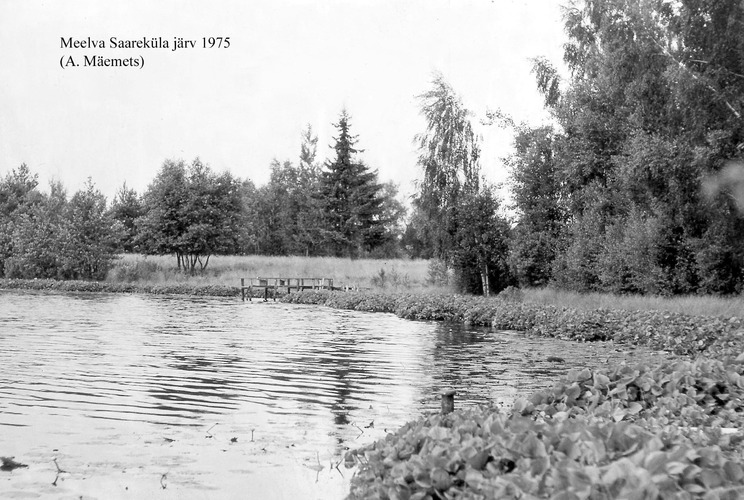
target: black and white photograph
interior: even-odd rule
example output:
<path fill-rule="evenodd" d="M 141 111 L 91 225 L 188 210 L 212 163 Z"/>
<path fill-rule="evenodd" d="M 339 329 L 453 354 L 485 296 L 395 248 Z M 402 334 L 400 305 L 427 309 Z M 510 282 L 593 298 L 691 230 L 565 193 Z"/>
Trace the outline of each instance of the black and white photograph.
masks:
<path fill-rule="evenodd" d="M 744 499 L 744 0 L 0 0 L 0 499 L 130 500 L 313 499 L 321 500 L 586 499 Z"/>

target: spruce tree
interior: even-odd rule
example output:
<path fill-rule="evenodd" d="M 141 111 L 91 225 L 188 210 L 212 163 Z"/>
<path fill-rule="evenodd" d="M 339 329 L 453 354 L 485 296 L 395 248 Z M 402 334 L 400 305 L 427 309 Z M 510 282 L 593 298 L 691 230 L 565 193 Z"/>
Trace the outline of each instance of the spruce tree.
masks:
<path fill-rule="evenodd" d="M 382 222 L 382 199 L 379 195 L 381 187 L 377 180 L 377 172 L 371 170 L 362 162 L 356 159 L 356 154 L 362 152 L 354 147 L 358 138 L 350 133 L 350 117 L 344 109 L 335 125 L 338 131 L 338 136 L 334 142 L 335 158 L 327 163 L 321 174 L 320 195 L 324 205 L 325 221 L 323 237 L 328 253 L 340 256 L 356 257 L 368 250 Z"/>

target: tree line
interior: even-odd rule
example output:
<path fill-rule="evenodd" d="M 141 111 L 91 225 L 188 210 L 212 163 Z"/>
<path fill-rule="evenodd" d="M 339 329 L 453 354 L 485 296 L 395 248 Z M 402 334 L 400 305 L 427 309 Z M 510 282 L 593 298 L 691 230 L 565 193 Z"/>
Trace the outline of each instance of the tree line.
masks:
<path fill-rule="evenodd" d="M 15 278 L 103 279 L 119 251 L 149 254 L 172 254 L 179 269 L 192 273 L 206 268 L 213 254 L 247 254 L 364 257 L 394 257 L 402 255 L 400 241 L 403 230 L 404 205 L 398 198 L 397 185 L 380 182 L 376 173 L 359 158 L 361 152 L 355 148 L 357 137 L 351 133 L 350 117 L 344 109 L 335 125 L 338 132 L 333 148 L 334 156 L 322 165 L 317 162 L 317 139 L 309 125 L 303 133 L 299 161 L 272 161 L 269 183 L 258 188 L 250 179 L 242 180 L 229 173 L 216 173 L 198 158 L 188 164 L 182 160 L 166 160 L 145 192 L 140 195 L 124 184 L 116 194 L 110 205 L 91 180 L 68 200 L 65 187 L 52 181 L 49 194 L 39 191 L 37 177 L 25 164 L 0 179 L 0 269 L 2 276 Z"/>
<path fill-rule="evenodd" d="M 339 114 L 331 159 L 317 162 L 317 139 L 309 125 L 302 135 L 298 161 L 272 161 L 269 182 L 264 186 L 215 172 L 197 158 L 191 163 L 167 159 L 142 196 L 123 185 L 110 206 L 90 182 L 69 200 L 62 185 L 53 182 L 49 195 L 38 192 L 36 178 L 24 165 L 0 180 L 0 266 L 5 277 L 101 278 L 118 251 L 174 255 L 177 267 L 192 273 L 207 266 L 211 255 L 229 253 L 358 257 L 408 257 L 432 259 L 433 280 L 453 282 L 460 291 L 488 294 L 512 285 L 535 286 L 552 285 L 573 290 L 655 294 L 740 293 L 744 288 L 744 117 L 744 10 L 736 2 L 709 0 L 642 2 L 634 0 L 586 0 L 572 3 L 564 9 L 566 78 L 547 59 L 535 58 L 533 71 L 553 124 L 536 127 L 518 123 L 499 111 L 488 114 L 491 123 L 514 130 L 514 153 L 505 160 L 513 202 L 508 207 L 482 177 L 480 139 L 473 126 L 474 116 L 440 74 L 435 76 L 430 89 L 418 97 L 427 128 L 416 136 L 420 177 L 408 216 L 393 183 L 381 183 L 376 172 L 364 163 L 346 110 Z"/>
<path fill-rule="evenodd" d="M 744 116 L 744 10 L 738 1 L 688 0 L 677 2 L 640 2 L 628 0 L 587 0 L 565 8 L 565 28 L 569 38 L 563 58 L 571 75 L 562 79 L 557 69 L 544 59 L 535 60 L 534 73 L 555 125 L 542 127 L 514 126 L 516 153 L 511 157 L 512 190 L 519 213 L 511 242 L 511 270 L 521 285 L 539 285 L 549 283 L 574 290 L 656 294 L 739 293 L 744 289 Z"/>
<path fill-rule="evenodd" d="M 514 132 L 514 152 L 505 162 L 510 174 L 511 207 L 505 207 L 479 179 L 479 140 L 471 124 L 473 117 L 442 78 L 436 77 L 432 89 L 420 96 L 428 130 L 418 136 L 423 177 L 404 238 L 414 256 L 439 258 L 453 269 L 461 290 L 492 292 L 511 284 L 523 286 L 554 286 L 570 290 L 672 295 L 695 293 L 734 294 L 744 291 L 744 31 L 744 11 L 739 2 L 710 0 L 639 2 L 635 0 L 589 0 L 572 2 L 563 11 L 568 42 L 563 49 L 568 78 L 543 57 L 533 60 L 537 86 L 552 117 L 552 124 L 537 127 L 518 123 L 499 111 L 488 114 L 489 121 Z M 498 208 L 511 208 L 515 214 L 506 221 Z"/>
<path fill-rule="evenodd" d="M 0 183 L 0 268 L 4 277 L 17 278 L 104 279 L 114 257 L 116 226 L 106 212 L 106 199 L 89 180 L 85 187 L 68 199 L 64 186 L 58 182 L 51 182 L 49 193 L 39 192 L 37 179 L 25 164 L 9 172 Z"/>

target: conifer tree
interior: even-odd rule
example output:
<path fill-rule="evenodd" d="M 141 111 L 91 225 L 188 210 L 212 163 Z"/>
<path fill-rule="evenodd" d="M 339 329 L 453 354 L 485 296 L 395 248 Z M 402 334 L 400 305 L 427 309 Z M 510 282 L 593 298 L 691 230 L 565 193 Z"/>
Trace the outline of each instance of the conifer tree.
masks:
<path fill-rule="evenodd" d="M 335 125 L 339 134 L 334 143 L 335 158 L 327 163 L 321 174 L 319 195 L 324 204 L 325 222 L 323 234 L 328 253 L 356 257 L 370 249 L 371 236 L 377 234 L 382 216 L 382 199 L 379 195 L 381 187 L 377 179 L 377 174 L 355 157 L 361 151 L 354 148 L 358 138 L 350 133 L 350 117 L 344 109 Z"/>

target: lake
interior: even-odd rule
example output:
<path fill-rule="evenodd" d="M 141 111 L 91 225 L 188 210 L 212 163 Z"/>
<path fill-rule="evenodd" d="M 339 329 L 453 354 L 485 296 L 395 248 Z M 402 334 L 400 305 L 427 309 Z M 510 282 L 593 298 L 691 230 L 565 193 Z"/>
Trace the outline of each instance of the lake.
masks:
<path fill-rule="evenodd" d="M 443 389 L 456 389 L 456 407 L 490 403 L 509 406 L 515 397 L 548 386 L 572 367 L 596 366 L 656 354 L 606 343 L 584 344 L 533 338 L 518 333 L 440 323 L 406 321 L 392 315 L 236 299 L 114 294 L 59 294 L 0 290 L 0 454 L 29 466 L 0 473 L 0 498 L 20 498 L 295 499 L 340 499 L 345 497 L 353 470 L 343 468 L 343 453 L 382 437 L 425 412 L 437 411 Z M 566 358 L 567 364 L 547 362 L 548 355 Z"/>

